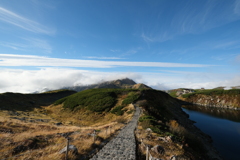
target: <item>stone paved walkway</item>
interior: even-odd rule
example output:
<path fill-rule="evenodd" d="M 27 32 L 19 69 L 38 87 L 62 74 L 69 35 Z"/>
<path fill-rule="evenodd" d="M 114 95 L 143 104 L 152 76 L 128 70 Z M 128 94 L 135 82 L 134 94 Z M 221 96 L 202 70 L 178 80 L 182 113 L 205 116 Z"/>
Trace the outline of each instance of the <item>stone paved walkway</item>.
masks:
<path fill-rule="evenodd" d="M 136 160 L 136 144 L 135 140 L 134 131 L 137 125 L 138 119 L 140 115 L 140 111 L 139 107 L 136 107 L 136 110 L 132 119 L 120 132 L 118 135 L 102 148 L 97 154 L 93 156 L 90 160 Z"/>

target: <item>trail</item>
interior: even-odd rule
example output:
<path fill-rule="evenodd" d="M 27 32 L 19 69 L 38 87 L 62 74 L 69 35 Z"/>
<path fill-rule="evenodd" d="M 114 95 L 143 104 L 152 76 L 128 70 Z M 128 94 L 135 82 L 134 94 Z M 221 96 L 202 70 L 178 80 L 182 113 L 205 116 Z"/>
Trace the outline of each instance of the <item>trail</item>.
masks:
<path fill-rule="evenodd" d="M 134 133 L 134 131 L 137 125 L 138 119 L 140 115 L 140 111 L 139 107 L 136 107 L 136 110 L 132 119 L 120 132 L 117 136 L 104 146 L 97 154 L 93 156 L 90 160 L 135 160 L 136 158 L 136 143 Z"/>

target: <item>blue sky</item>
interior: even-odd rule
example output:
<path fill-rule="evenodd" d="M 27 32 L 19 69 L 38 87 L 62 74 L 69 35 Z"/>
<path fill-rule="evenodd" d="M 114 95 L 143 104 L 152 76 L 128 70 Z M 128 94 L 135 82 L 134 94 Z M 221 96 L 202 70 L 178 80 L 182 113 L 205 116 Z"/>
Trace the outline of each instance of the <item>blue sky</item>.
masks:
<path fill-rule="evenodd" d="M 240 0 L 234 0 L 127 0 L 116 1 L 110 0 L 30 0 L 26 1 L 12 0 L 2 0 L 0 6 L 0 92 L 20 92 L 27 93 L 47 89 L 57 89 L 65 86 L 82 85 L 128 77 L 139 83 L 144 83 L 156 89 L 170 89 L 183 87 L 190 88 L 212 88 L 220 86 L 240 86 Z"/>

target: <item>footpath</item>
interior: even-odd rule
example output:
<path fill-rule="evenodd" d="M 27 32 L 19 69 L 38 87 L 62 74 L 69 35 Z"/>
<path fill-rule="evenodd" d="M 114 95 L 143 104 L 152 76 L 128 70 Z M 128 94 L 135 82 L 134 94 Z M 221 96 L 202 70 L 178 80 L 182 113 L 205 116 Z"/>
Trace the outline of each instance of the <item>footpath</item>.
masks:
<path fill-rule="evenodd" d="M 97 154 L 93 156 L 90 160 L 136 160 L 136 143 L 135 138 L 134 131 L 137 126 L 137 123 L 140 115 L 140 111 L 139 107 L 136 107 L 136 110 L 132 119 L 120 132 L 117 136 L 104 146 Z"/>

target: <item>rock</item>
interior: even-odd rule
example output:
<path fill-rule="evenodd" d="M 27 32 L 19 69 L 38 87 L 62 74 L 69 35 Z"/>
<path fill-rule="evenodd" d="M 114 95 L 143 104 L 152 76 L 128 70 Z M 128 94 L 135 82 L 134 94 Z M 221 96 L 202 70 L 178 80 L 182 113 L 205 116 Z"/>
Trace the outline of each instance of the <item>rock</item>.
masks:
<path fill-rule="evenodd" d="M 62 123 L 60 122 L 57 123 L 54 124 L 58 126 L 62 125 Z"/>
<path fill-rule="evenodd" d="M 171 136 L 168 136 L 164 137 L 158 137 L 158 140 L 162 140 L 166 142 L 171 142 L 172 141 Z"/>
<path fill-rule="evenodd" d="M 158 154 L 164 154 L 165 151 L 163 147 L 158 145 L 156 145 L 152 148 L 151 149 L 151 150 Z"/>
<path fill-rule="evenodd" d="M 147 128 L 146 131 L 148 132 L 152 132 L 151 128 Z"/>
<path fill-rule="evenodd" d="M 68 147 L 70 152 L 71 149 L 73 152 L 73 154 L 78 154 L 78 149 L 73 145 L 69 145 Z M 58 152 L 61 154 L 66 152 L 67 150 L 67 146 L 65 147 L 60 151 Z"/>
<path fill-rule="evenodd" d="M 172 141 L 171 137 L 172 138 L 171 136 L 167 136 L 165 137 L 168 142 L 171 142 Z"/>
<path fill-rule="evenodd" d="M 177 160 L 177 158 L 174 154 L 170 159 L 171 160 Z"/>

